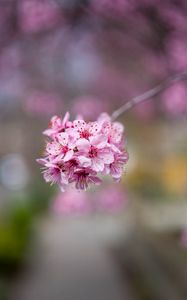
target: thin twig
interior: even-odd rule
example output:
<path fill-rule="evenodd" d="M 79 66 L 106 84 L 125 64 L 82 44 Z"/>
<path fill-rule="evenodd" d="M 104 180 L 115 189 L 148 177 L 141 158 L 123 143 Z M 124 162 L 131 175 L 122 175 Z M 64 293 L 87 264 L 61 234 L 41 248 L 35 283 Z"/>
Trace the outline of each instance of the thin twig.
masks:
<path fill-rule="evenodd" d="M 111 116 L 111 119 L 114 120 L 118 118 L 121 115 L 136 105 L 147 100 L 149 100 L 157 95 L 166 89 L 170 86 L 177 82 L 187 80 L 187 70 L 170 77 L 160 84 L 153 88 L 140 95 L 133 98 L 128 101 L 118 109 L 113 112 Z"/>

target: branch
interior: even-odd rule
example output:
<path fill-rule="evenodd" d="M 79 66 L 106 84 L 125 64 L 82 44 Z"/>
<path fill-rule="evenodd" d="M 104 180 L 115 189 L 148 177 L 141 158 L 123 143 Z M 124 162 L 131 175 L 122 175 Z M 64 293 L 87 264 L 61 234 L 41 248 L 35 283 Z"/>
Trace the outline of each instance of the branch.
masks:
<path fill-rule="evenodd" d="M 111 118 L 113 121 L 119 117 L 121 115 L 136 105 L 147 100 L 149 100 L 159 94 L 170 86 L 177 82 L 187 80 L 187 70 L 170 77 L 160 84 L 153 88 L 140 95 L 133 98 L 128 101 L 118 109 L 113 112 L 111 116 Z"/>

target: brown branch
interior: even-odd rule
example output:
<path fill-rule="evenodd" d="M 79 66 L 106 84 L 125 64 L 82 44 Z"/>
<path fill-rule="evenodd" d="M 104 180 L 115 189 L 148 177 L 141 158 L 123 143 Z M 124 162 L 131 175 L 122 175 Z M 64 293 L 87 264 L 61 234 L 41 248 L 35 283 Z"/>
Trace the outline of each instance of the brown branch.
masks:
<path fill-rule="evenodd" d="M 170 86 L 177 82 L 187 80 L 187 70 L 170 77 L 160 84 L 153 88 L 140 95 L 133 98 L 128 101 L 118 109 L 113 112 L 111 116 L 111 118 L 113 121 L 119 117 L 121 115 L 136 105 L 147 100 L 149 100 L 159 94 Z"/>

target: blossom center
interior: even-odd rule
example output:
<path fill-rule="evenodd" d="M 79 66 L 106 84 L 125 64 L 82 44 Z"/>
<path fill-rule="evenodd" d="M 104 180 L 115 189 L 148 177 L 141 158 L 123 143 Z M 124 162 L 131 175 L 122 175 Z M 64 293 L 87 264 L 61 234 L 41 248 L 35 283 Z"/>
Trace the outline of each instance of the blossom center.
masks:
<path fill-rule="evenodd" d="M 78 165 L 78 163 L 76 159 L 73 159 L 69 160 L 68 164 L 69 162 L 69 166 L 70 168 L 73 167 L 77 167 Z"/>
<path fill-rule="evenodd" d="M 88 177 L 89 173 L 90 172 L 86 172 L 84 169 L 83 171 L 79 172 L 79 177 L 80 179 L 84 179 Z"/>
<path fill-rule="evenodd" d="M 61 148 L 63 152 L 63 153 L 67 153 L 68 149 L 68 146 L 62 146 Z"/>
<path fill-rule="evenodd" d="M 96 148 L 92 146 L 91 147 L 89 151 L 89 157 L 92 158 L 97 157 L 97 152 L 98 154 L 97 148 Z"/>
<path fill-rule="evenodd" d="M 88 130 L 83 130 L 85 131 L 80 132 L 80 137 L 83 138 L 88 139 L 90 136 L 90 134 Z"/>

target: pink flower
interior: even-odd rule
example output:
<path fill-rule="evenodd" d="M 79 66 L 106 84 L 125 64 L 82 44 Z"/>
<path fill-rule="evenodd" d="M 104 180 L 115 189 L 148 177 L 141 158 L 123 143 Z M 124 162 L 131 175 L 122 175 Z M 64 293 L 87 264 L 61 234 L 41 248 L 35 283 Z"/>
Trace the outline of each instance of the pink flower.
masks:
<path fill-rule="evenodd" d="M 101 131 L 106 137 L 107 135 L 108 140 L 111 145 L 114 144 L 120 144 L 122 140 L 124 130 L 124 126 L 120 123 L 118 122 L 114 122 L 112 123 L 109 116 L 105 113 L 101 114 L 98 120 L 101 126 Z"/>
<path fill-rule="evenodd" d="M 56 135 L 57 133 L 62 132 L 65 130 L 66 126 L 68 123 L 69 117 L 69 113 L 66 113 L 64 118 L 63 120 L 58 116 L 54 116 L 52 117 L 50 122 L 49 125 L 48 129 L 46 129 L 43 133 L 43 134 L 48 136 L 52 138 L 52 137 Z"/>
<path fill-rule="evenodd" d="M 64 191 L 64 187 L 68 184 L 68 180 L 67 171 L 65 164 L 62 164 L 50 162 L 50 157 L 47 159 L 37 159 L 37 162 L 44 166 L 43 169 L 43 175 L 46 182 L 51 182 L 51 184 L 57 183 L 60 187 L 62 191 Z"/>
<path fill-rule="evenodd" d="M 96 175 L 97 173 L 90 169 L 82 169 L 75 171 L 72 177 L 69 181 L 70 183 L 75 182 L 76 189 L 81 190 L 85 190 L 87 189 L 89 184 L 92 183 L 98 185 L 102 182 L 101 181 Z"/>
<path fill-rule="evenodd" d="M 73 122 L 74 132 L 78 133 L 79 137 L 82 138 L 88 139 L 89 137 L 93 135 L 97 135 L 99 133 L 101 128 L 98 122 L 91 122 L 87 123 L 83 120 L 76 120 Z"/>
<path fill-rule="evenodd" d="M 48 129 L 44 131 L 44 134 L 48 136 L 49 140 L 46 145 L 45 152 L 45 157 L 36 161 L 44 166 L 44 179 L 48 182 L 57 183 L 63 191 L 66 185 L 73 183 L 78 190 L 86 190 L 91 183 L 97 185 L 101 183 L 100 175 L 110 174 L 118 182 L 123 174 L 124 166 L 127 163 L 128 157 L 125 147 L 123 134 L 124 128 L 122 124 L 117 122 L 111 122 L 110 117 L 106 114 L 102 114 L 97 121 L 87 123 L 83 120 L 79 119 L 70 122 L 68 112 L 63 119 L 56 116 L 52 118 Z"/>
<path fill-rule="evenodd" d="M 105 164 L 110 164 L 114 161 L 114 157 L 112 152 L 107 145 L 107 137 L 101 134 L 98 134 L 100 135 L 90 137 L 89 140 L 83 139 L 79 139 L 76 144 L 76 145 L 81 156 L 82 158 L 82 156 L 87 158 L 87 161 L 88 165 L 90 161 L 90 166 L 93 170 L 97 172 L 101 171 L 101 173 L 104 169 Z M 81 161 L 85 162 L 84 157 Z"/>
<path fill-rule="evenodd" d="M 21 0 L 19 4 L 19 16 L 20 26 L 23 31 L 27 33 L 34 33 L 42 30 L 51 28 L 55 25 L 56 25 L 60 15 L 59 14 L 59 9 L 57 5 L 56 5 L 54 1 L 42 0 L 44 1 L 36 0 Z"/>
<path fill-rule="evenodd" d="M 114 179 L 115 181 L 119 181 L 121 177 L 124 172 L 124 167 L 127 162 L 129 157 L 128 158 L 128 153 L 124 151 L 123 153 L 119 154 L 116 153 L 114 156 L 114 162 L 109 165 L 110 166 L 106 166 L 106 174 L 110 174 Z"/>

